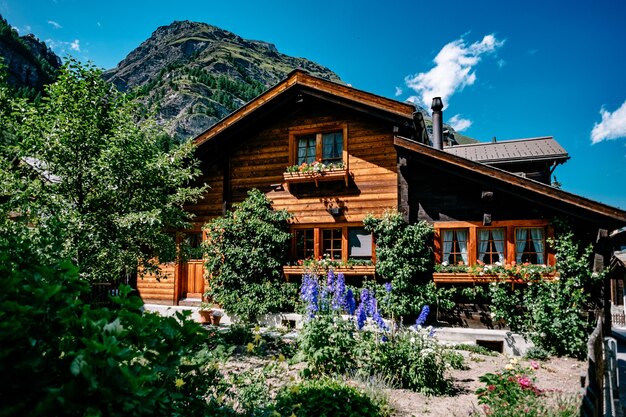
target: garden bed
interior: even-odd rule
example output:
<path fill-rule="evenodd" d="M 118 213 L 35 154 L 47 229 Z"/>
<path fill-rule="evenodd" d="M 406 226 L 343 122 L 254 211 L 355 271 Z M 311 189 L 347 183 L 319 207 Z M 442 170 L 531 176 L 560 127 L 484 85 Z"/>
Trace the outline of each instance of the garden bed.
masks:
<path fill-rule="evenodd" d="M 479 377 L 487 373 L 493 373 L 503 370 L 509 362 L 509 357 L 500 354 L 486 355 L 462 350 L 458 350 L 464 357 L 465 369 L 448 371 L 454 386 L 454 393 L 444 396 L 428 396 L 408 390 L 394 388 L 376 378 L 367 381 L 345 377 L 335 377 L 348 380 L 351 384 L 361 386 L 369 392 L 381 392 L 388 398 L 392 416 L 405 417 L 424 415 L 438 417 L 481 415 L 478 398 L 474 391 L 486 385 L 479 381 Z M 260 375 L 265 374 L 265 382 L 272 396 L 280 387 L 301 380 L 300 372 L 306 367 L 304 363 L 289 363 L 288 359 L 280 360 L 277 352 L 273 351 L 263 355 L 245 354 L 236 354 L 222 365 L 223 372 L 227 375 L 240 375 L 248 373 Z M 544 361 L 537 361 L 539 368 L 535 371 L 536 386 L 552 397 L 560 395 L 574 398 L 580 391 L 580 375 L 584 368 L 585 363 L 569 358 L 551 358 Z M 530 361 L 520 360 L 521 366 L 530 367 Z M 288 340 L 288 344 L 294 341 Z"/>

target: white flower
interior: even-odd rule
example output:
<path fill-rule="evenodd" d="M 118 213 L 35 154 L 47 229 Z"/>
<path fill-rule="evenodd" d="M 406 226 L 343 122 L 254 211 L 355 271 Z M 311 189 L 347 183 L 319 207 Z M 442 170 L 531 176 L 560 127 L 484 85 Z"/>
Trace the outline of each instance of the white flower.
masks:
<path fill-rule="evenodd" d="M 502 266 L 502 263 L 499 261 L 498 261 L 494 263 L 496 264 L 494 265 L 498 266 Z"/>
<path fill-rule="evenodd" d="M 413 336 L 410 340 L 411 343 L 415 343 L 416 340 Z"/>
<path fill-rule="evenodd" d="M 496 317 L 496 313 L 493 312 L 490 314 L 491 318 L 495 318 Z"/>
<path fill-rule="evenodd" d="M 450 264 L 446 261 L 445 261 L 440 265 L 444 266 L 444 267 L 449 265 Z"/>

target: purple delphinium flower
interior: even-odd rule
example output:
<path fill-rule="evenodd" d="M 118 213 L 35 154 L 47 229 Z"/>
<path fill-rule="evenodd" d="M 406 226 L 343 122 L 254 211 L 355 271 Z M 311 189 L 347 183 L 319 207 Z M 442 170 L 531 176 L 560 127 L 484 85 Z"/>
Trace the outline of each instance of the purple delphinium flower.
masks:
<path fill-rule="evenodd" d="M 430 310 L 428 305 L 425 305 L 422 309 L 422 310 L 419 316 L 416 321 L 416 326 L 422 326 L 426 321 Z"/>
<path fill-rule="evenodd" d="M 389 341 L 389 338 L 385 335 L 384 334 L 381 338 L 381 342 L 383 342 L 384 343 Z"/>
<path fill-rule="evenodd" d="M 369 289 L 365 288 L 361 291 L 360 304 L 364 306 L 365 311 L 368 316 L 372 316 L 377 310 L 377 302 L 375 297 L 373 293 L 371 293 Z"/>
<path fill-rule="evenodd" d="M 389 282 L 388 282 L 384 284 L 384 287 L 387 292 L 391 292 L 392 290 L 392 284 Z"/>
<path fill-rule="evenodd" d="M 388 330 L 388 326 L 387 325 L 384 321 L 382 317 L 377 310 L 376 310 L 372 316 L 373 319 L 375 323 L 376 322 L 380 329 L 384 330 Z"/>
<path fill-rule="evenodd" d="M 331 304 L 333 310 L 345 309 L 346 307 L 345 284 L 345 280 L 344 276 L 341 272 L 336 278 L 332 301 L 332 306 Z"/>
<path fill-rule="evenodd" d="M 364 326 L 367 319 L 367 315 L 362 302 L 356 310 L 357 326 L 360 331 Z"/>
<path fill-rule="evenodd" d="M 313 318 L 318 310 L 318 302 L 319 290 L 317 281 L 316 277 L 312 276 L 308 274 L 303 275 L 303 280 L 301 288 L 301 298 L 305 303 L 305 308 L 310 318 Z"/>
<path fill-rule="evenodd" d="M 433 328 L 431 328 L 431 329 L 428 336 L 432 338 L 433 337 L 435 336 L 436 332 L 437 331 Z"/>
<path fill-rule="evenodd" d="M 345 298 L 346 309 L 349 315 L 353 315 L 355 312 L 356 306 L 356 302 L 354 296 L 354 295 L 351 289 L 348 289 Z"/>

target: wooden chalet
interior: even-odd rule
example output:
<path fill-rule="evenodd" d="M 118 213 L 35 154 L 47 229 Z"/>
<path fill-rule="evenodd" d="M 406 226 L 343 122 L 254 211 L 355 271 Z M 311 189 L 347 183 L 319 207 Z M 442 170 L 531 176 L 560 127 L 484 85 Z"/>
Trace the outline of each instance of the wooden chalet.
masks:
<path fill-rule="evenodd" d="M 312 76 L 301 70 L 295 70 L 279 83 L 195 138 L 204 181 L 211 187 L 204 197 L 188 209 L 196 215 L 194 229 L 188 235 L 196 244 L 202 240 L 201 226 L 245 198 L 249 189 L 259 188 L 271 199 L 276 209 L 286 209 L 293 214 L 291 264 L 284 267 L 286 277 L 303 274 L 297 260 L 326 256 L 345 265 L 338 269 L 348 275 L 374 275 L 376 256 L 375 243 L 363 227 L 363 220 L 368 213 L 379 216 L 389 209 L 399 210 L 409 222 L 425 220 L 434 225 L 436 232 L 436 259 L 438 263 L 519 262 L 554 264 L 554 257 L 545 240 L 554 233 L 550 221 L 557 215 L 574 219 L 582 236 L 595 243 L 599 228 L 610 231 L 626 225 L 626 212 L 549 186 L 551 170 L 570 156 L 552 138 L 447 147 L 443 148 L 440 123 L 442 106 L 435 106 L 433 146 L 420 114 L 413 105 L 392 100 Z M 200 297 L 204 290 L 202 260 L 163 266 L 168 279 L 145 277 L 138 282 L 138 290 L 146 302 L 177 304 Z M 476 279 L 468 274 L 439 274 L 434 275 L 435 282 L 471 283 Z M 309 171 L 316 160 L 325 166 L 315 172 L 301 172 L 304 163 Z"/>

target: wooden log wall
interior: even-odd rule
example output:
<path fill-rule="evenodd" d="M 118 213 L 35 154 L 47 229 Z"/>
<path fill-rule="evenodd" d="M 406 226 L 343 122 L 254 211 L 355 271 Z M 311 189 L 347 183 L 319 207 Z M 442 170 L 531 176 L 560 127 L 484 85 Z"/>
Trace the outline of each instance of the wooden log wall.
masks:
<path fill-rule="evenodd" d="M 174 263 L 161 264 L 161 275 L 158 279 L 154 274 L 147 274 L 143 276 L 139 275 L 137 279 L 137 289 L 141 298 L 143 299 L 145 303 L 166 304 L 174 304 L 175 302 L 174 297 L 175 281 L 178 265 Z"/>
<path fill-rule="evenodd" d="M 253 188 L 261 189 L 273 202 L 275 209 L 285 209 L 294 215 L 292 222 L 299 225 L 329 226 L 360 223 L 369 212 L 380 216 L 385 210 L 398 208 L 397 173 L 397 156 L 393 141 L 393 125 L 359 112 L 334 105 L 311 100 L 306 105 L 251 131 L 229 140 L 228 154 L 215 155 L 210 152 L 206 153 L 208 160 L 202 162 L 203 177 L 200 179 L 211 187 L 200 201 L 187 207 L 196 216 L 194 230 L 199 230 L 203 224 L 223 214 L 224 202 L 229 206 L 245 199 L 249 190 Z M 344 181 L 300 184 L 286 184 L 283 176 L 292 159 L 289 154 L 289 129 L 314 127 L 319 126 L 322 131 L 329 125 L 347 125 L 348 138 L 343 144 L 348 150 L 350 180 L 347 187 Z M 145 279 L 139 286 L 146 296 L 166 302 L 175 298 L 174 280 Z M 341 214 L 334 216 L 328 212 L 328 207 L 341 207 Z M 173 276 L 174 270 L 168 270 Z"/>

